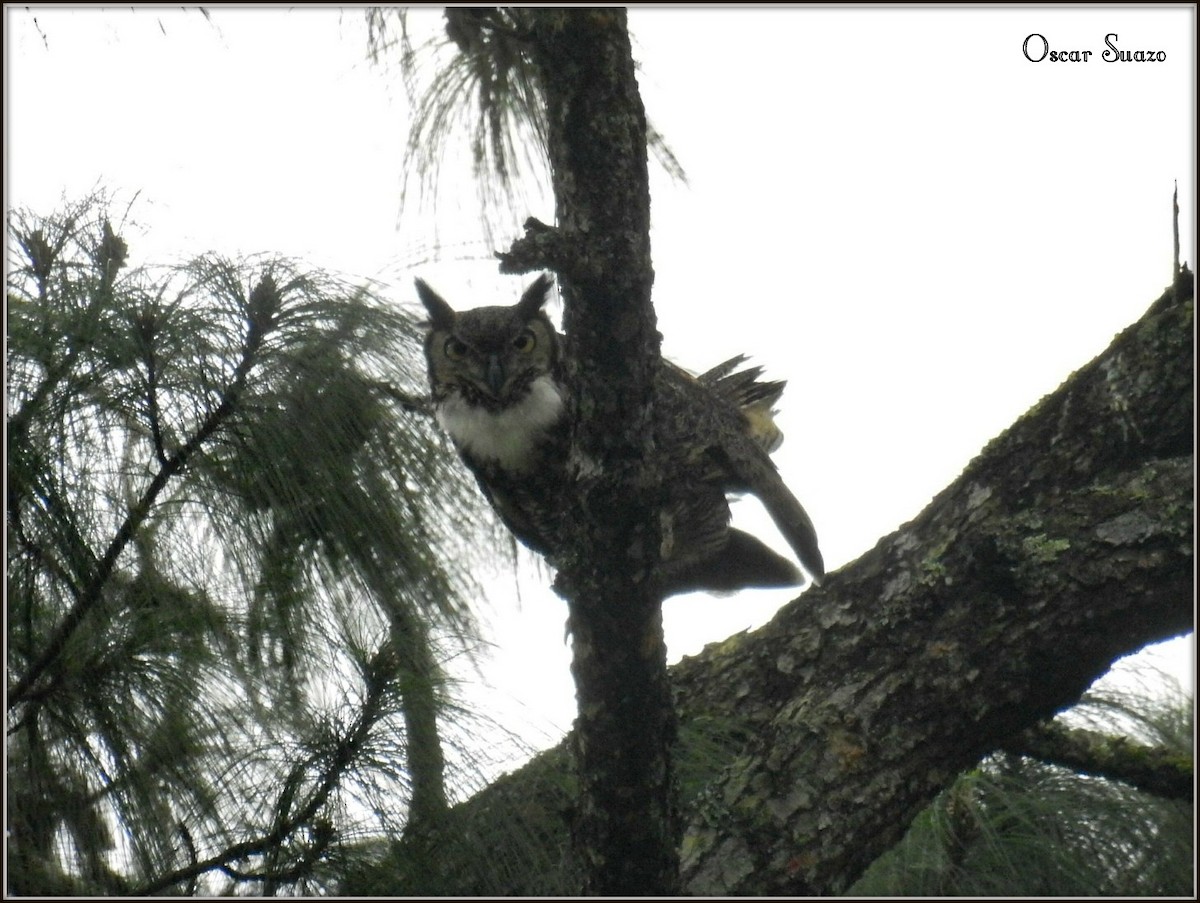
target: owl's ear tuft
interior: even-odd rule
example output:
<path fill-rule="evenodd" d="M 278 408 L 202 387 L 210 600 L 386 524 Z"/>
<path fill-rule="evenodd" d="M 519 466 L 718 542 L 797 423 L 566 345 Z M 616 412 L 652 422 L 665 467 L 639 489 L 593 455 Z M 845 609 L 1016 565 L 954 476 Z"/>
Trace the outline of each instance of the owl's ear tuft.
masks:
<path fill-rule="evenodd" d="M 445 300 L 433 290 L 421 278 L 416 278 L 414 282 L 419 297 L 430 316 L 430 325 L 436 329 L 451 329 L 455 319 L 455 312 Z"/>
<path fill-rule="evenodd" d="M 547 301 L 550 289 L 553 284 L 553 277 L 547 273 L 543 273 L 523 294 L 517 305 L 517 313 L 523 319 L 529 319 L 538 313 Z"/>

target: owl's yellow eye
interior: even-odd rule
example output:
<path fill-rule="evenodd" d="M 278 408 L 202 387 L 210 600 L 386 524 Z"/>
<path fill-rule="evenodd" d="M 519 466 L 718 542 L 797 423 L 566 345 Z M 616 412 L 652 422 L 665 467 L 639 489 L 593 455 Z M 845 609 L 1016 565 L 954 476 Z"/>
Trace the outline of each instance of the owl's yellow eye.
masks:
<path fill-rule="evenodd" d="M 444 346 L 444 352 L 447 358 L 454 360 L 461 360 L 466 354 L 468 350 L 467 344 L 452 336 L 446 339 Z"/>
<path fill-rule="evenodd" d="M 536 345 L 536 338 L 532 331 L 527 329 L 523 331 L 514 339 L 512 344 L 514 349 L 521 353 L 528 353 L 532 351 Z"/>

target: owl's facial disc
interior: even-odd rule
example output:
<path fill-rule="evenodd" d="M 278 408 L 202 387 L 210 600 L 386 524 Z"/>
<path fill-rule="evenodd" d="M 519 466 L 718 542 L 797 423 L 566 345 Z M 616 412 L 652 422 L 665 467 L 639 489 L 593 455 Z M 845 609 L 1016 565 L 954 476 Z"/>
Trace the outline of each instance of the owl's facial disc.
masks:
<path fill-rule="evenodd" d="M 534 354 L 540 343 L 535 331 L 541 329 L 541 323 L 531 328 L 516 324 L 498 334 L 495 330 L 485 332 L 473 327 L 469 320 L 463 328 L 452 333 L 444 340 L 442 351 L 446 358 L 455 365 L 459 375 L 459 386 L 468 402 L 494 408 L 519 402 L 529 393 L 531 383 L 544 367 L 545 358 Z"/>

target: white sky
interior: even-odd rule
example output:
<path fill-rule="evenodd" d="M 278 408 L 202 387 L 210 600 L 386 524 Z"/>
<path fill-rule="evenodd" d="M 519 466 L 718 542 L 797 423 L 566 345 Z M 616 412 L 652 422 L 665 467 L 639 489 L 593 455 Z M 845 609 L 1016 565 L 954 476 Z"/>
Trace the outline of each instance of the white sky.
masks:
<path fill-rule="evenodd" d="M 1195 11 L 1190 5 L 1165 8 L 635 8 L 629 13 L 647 112 L 689 172 L 689 187 L 652 175 L 656 306 L 667 356 L 698 371 L 742 351 L 789 383 L 779 420 L 788 438 L 775 459 L 816 523 L 830 570 L 854 559 L 923 508 L 991 439 L 1139 317 L 1171 279 L 1170 192 L 1179 180 L 1183 258 L 1195 268 Z M 205 251 L 282 253 L 353 276 L 380 278 L 396 301 L 412 305 L 411 276 L 420 271 L 459 307 L 514 301 L 526 281 L 499 276 L 475 229 L 469 194 L 458 227 L 443 228 L 437 266 L 428 216 L 400 209 L 400 171 L 409 112 L 396 69 L 369 65 L 361 10 L 210 7 L 212 21 L 177 8 L 6 8 L 6 205 L 47 211 L 100 185 L 140 198 L 133 215 L 148 231 L 130 243 L 140 259 L 171 260 Z M 566 727 L 574 709 L 562 602 L 545 590 L 546 574 L 526 568 L 518 605 L 511 575 L 498 572 L 489 610 L 497 649 L 487 669 L 497 714 L 517 705 L 534 724 Z M 696 595 L 668 600 L 664 612 L 673 659 L 765 621 L 791 593 L 758 592 L 720 600 Z M 1021 45 L 1036 32 L 1055 50 L 1092 50 L 1088 63 L 1029 62 Z M 1123 50 L 1163 50 L 1166 62 L 1103 62 L 1106 34 Z M 741 502 L 738 517 L 786 549 L 754 502 Z M 1191 641 L 1174 644 L 1171 664 L 1191 685 Z M 432 8 L 414 24 L 441 27 Z"/>

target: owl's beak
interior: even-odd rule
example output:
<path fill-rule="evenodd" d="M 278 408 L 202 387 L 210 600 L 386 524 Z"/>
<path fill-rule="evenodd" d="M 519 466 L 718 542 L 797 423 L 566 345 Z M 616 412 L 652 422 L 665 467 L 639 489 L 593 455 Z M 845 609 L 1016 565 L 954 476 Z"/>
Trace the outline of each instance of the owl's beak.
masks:
<path fill-rule="evenodd" d="M 485 375 L 487 384 L 491 390 L 494 397 L 500 398 L 501 392 L 504 385 L 506 376 L 504 368 L 497 355 L 489 355 Z"/>

